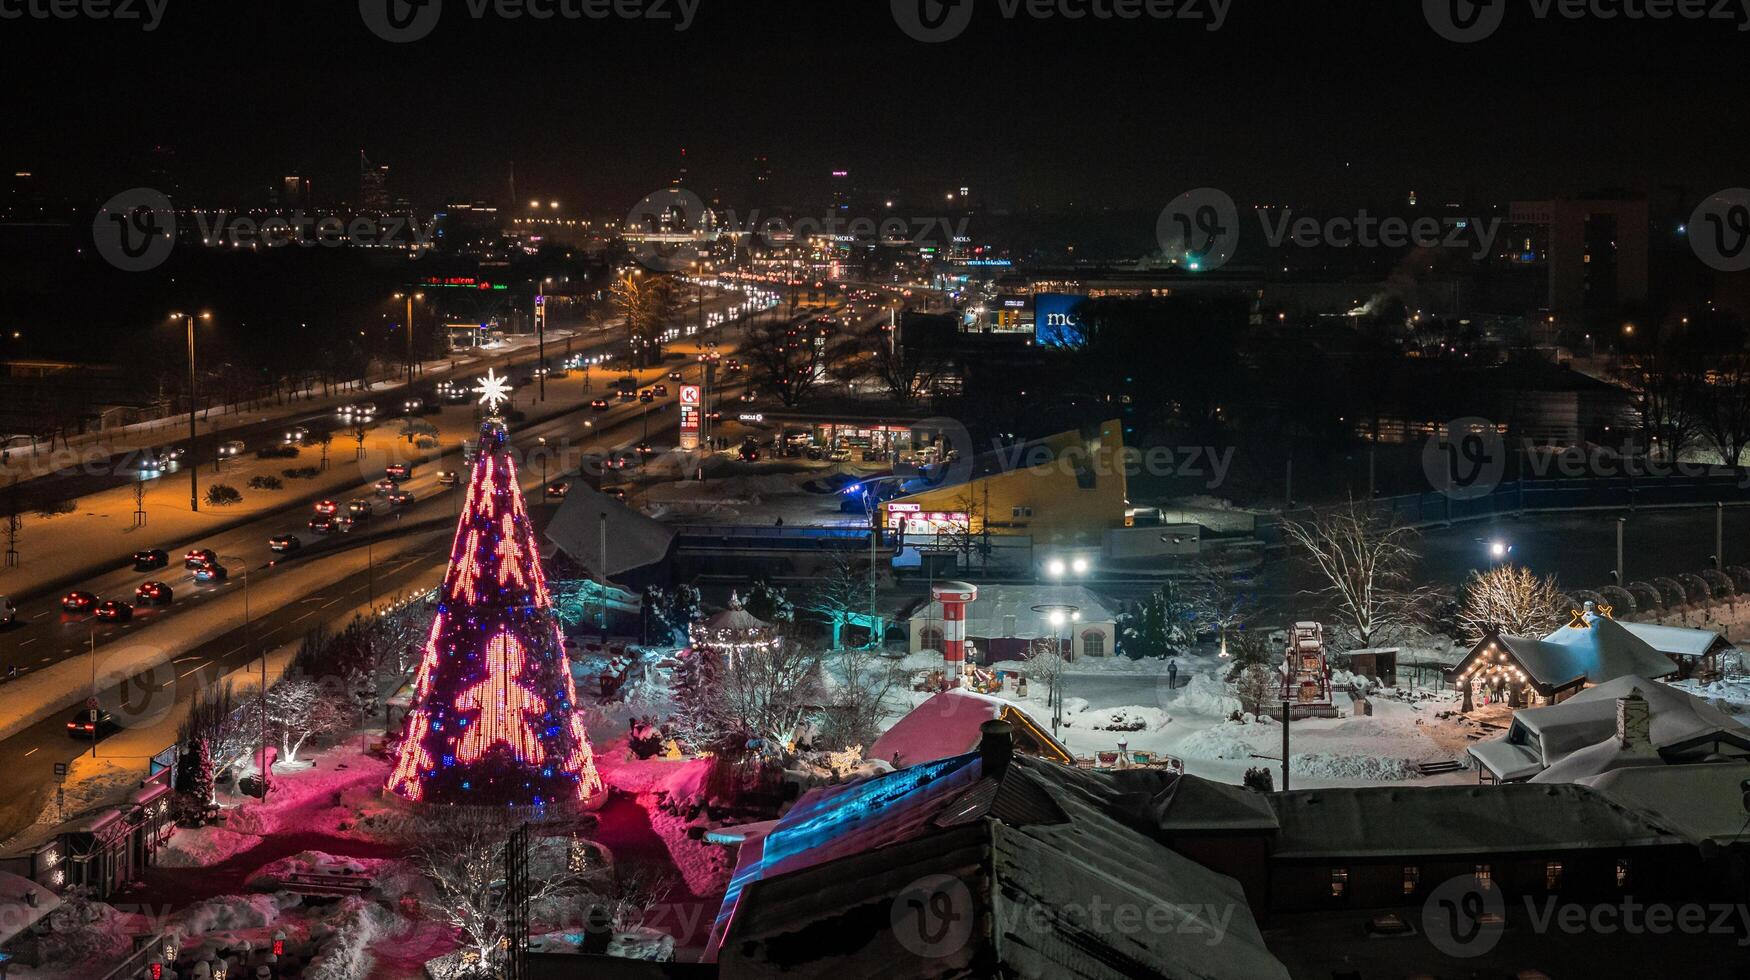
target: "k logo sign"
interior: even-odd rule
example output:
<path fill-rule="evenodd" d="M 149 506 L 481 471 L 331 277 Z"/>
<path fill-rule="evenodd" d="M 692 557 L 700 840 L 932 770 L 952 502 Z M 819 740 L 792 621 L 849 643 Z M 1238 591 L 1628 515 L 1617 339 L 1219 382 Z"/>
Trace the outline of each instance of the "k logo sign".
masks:
<path fill-rule="evenodd" d="M 1451 499 L 1468 500 L 1486 496 L 1497 488 L 1505 472 L 1506 450 L 1504 442 L 1493 424 L 1482 418 L 1455 419 L 1431 436 L 1423 451 L 1424 470 L 1431 486 Z"/>
<path fill-rule="evenodd" d="M 442 13 L 442 0 L 359 0 L 360 14 L 367 27 L 380 38 L 393 43 L 407 43 L 423 39 L 434 30 Z"/>
<path fill-rule="evenodd" d="M 148 271 L 159 266 L 167 259 L 175 244 L 175 215 L 170 199 L 160 192 L 149 188 L 135 188 L 112 197 L 98 212 L 93 225 L 93 240 L 99 254 L 115 268 L 130 272 Z"/>
<path fill-rule="evenodd" d="M 891 0 L 891 8 L 895 21 L 908 36 L 923 43 L 940 43 L 952 40 L 961 35 L 970 24 L 973 12 L 973 0 Z"/>
<path fill-rule="evenodd" d="M 1750 189 L 1740 187 L 1721 191 L 1704 200 L 1691 217 L 1686 227 L 1686 233 L 1697 256 L 1710 267 L 1720 272 L 1739 272 L 1750 270 Z"/>
<path fill-rule="evenodd" d="M 1505 20 L 1505 0 L 1423 0 L 1424 13 L 1428 22 L 1441 37 L 1456 43 L 1472 43 L 1491 37 Z"/>

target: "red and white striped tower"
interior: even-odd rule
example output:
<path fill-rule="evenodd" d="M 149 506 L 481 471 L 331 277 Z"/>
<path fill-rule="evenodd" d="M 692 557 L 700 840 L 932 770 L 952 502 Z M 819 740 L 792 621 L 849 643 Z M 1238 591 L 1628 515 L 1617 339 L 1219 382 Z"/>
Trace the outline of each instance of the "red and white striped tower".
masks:
<path fill-rule="evenodd" d="M 933 585 L 932 598 L 941 605 L 943 613 L 942 633 L 943 637 L 943 656 L 949 677 L 956 678 L 962 675 L 965 666 L 966 606 L 977 598 L 977 587 L 967 583 L 950 581 Z"/>

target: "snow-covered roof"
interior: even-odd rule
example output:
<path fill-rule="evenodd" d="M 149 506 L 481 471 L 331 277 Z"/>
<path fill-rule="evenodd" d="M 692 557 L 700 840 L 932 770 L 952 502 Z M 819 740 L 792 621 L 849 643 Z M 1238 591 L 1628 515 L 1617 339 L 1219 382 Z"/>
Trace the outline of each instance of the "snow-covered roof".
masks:
<path fill-rule="evenodd" d="M 1065 762 L 1074 756 L 1020 707 L 1002 698 L 956 688 L 937 693 L 912 710 L 880 736 L 865 754 L 866 758 L 885 761 L 898 768 L 964 754 L 976 750 L 981 739 L 980 726 L 986 721 L 1003 719 L 1028 729 L 1028 734 L 1045 742 Z"/>
<path fill-rule="evenodd" d="M 1513 783 L 1495 786 L 1446 786 L 1339 788 L 1276 793 L 1270 798 L 1282 826 L 1272 856 L 1283 859 L 1463 855 L 1681 843 L 1681 839 L 1580 784 Z"/>
<path fill-rule="evenodd" d="M 1542 639 L 1502 635 L 1497 637 L 1537 686 L 1546 691 L 1566 686 L 1578 680 L 1597 685 L 1623 676 L 1660 677 L 1676 672 L 1676 665 L 1646 641 L 1609 617 L 1592 614 L 1586 626 L 1564 626 Z M 1491 641 L 1485 637 L 1478 649 L 1486 648 Z"/>
<path fill-rule="evenodd" d="M 879 976 L 968 975 L 982 963 L 1007 975 L 1099 980 L 1136 977 L 1285 978 L 1288 974 L 1265 946 L 1238 883 L 1192 862 L 1130 826 L 1123 808 L 1134 803 L 1114 779 L 1017 755 L 1000 774 L 986 776 L 980 755 L 971 753 L 807 794 L 761 842 L 758 862 L 739 865 L 724 907 L 730 911 L 722 942 L 712 944 L 724 979 L 770 976 L 774 962 L 808 975 Z M 994 933 L 972 929 L 963 940 L 936 949 L 889 926 L 907 912 L 901 901 L 942 896 L 964 921 L 996 922 Z M 1175 919 L 1147 929 L 1092 931 L 1062 912 L 1097 902 L 1168 911 Z M 1208 909 L 1232 917 L 1223 930 L 1202 919 Z"/>
<path fill-rule="evenodd" d="M 661 562 L 667 558 L 676 536 L 675 531 L 589 486 L 583 480 L 574 480 L 564 502 L 550 521 L 545 533 L 547 539 L 576 563 L 600 577 L 611 580 L 620 575 Z M 606 515 L 606 568 L 601 568 L 603 551 L 602 515 Z"/>
<path fill-rule="evenodd" d="M 1076 608 L 1081 626 L 1114 624 L 1116 616 L 1103 600 L 1086 587 L 1078 585 L 992 585 L 980 584 L 978 598 L 966 607 L 966 635 L 976 637 L 1010 637 L 1029 639 L 1062 635 L 1063 627 L 1050 625 L 1047 613 L 1035 611 L 1034 606 L 1072 606 Z M 940 602 L 932 600 L 921 605 L 910 615 L 910 620 L 940 624 L 944 617 Z M 1008 617 L 1013 617 L 1013 633 L 1009 631 Z"/>
<path fill-rule="evenodd" d="M 1732 644 L 1718 631 L 1658 624 L 1623 622 L 1621 626 L 1667 656 L 1702 657 L 1714 650 L 1730 648 Z"/>
<path fill-rule="evenodd" d="M 1730 844 L 1748 839 L 1742 784 L 1750 778 L 1750 765 L 1742 761 L 1716 761 L 1676 765 L 1616 769 L 1586 778 L 1580 781 L 1617 803 L 1640 812 L 1665 827 L 1698 844 L 1707 839 Z"/>
<path fill-rule="evenodd" d="M 1468 752 L 1504 782 L 1531 777 L 1540 782 L 1571 782 L 1622 766 L 1657 765 L 1674 756 L 1681 757 L 1693 751 L 1706 751 L 1721 741 L 1742 743 L 1750 755 L 1750 730 L 1708 702 L 1672 686 L 1643 677 L 1625 676 L 1581 691 L 1559 704 L 1515 711 L 1513 728 L 1505 739 L 1471 746 Z M 1633 691 L 1639 691 L 1648 706 L 1650 752 L 1620 749 L 1617 739 L 1617 700 Z"/>
<path fill-rule="evenodd" d="M 0 945 L 8 942 L 15 936 L 28 930 L 43 918 L 61 906 L 62 899 L 40 884 L 12 873 L 0 872 Z M 35 905 L 29 904 L 25 895 L 35 892 Z"/>
<path fill-rule="evenodd" d="M 727 631 L 751 633 L 770 629 L 770 625 L 749 613 L 733 598 L 729 607 L 706 618 L 702 624 L 711 631 Z"/>
<path fill-rule="evenodd" d="M 1267 795 L 1242 787 L 1206 779 L 1189 774 L 1174 777 L 1164 812 L 1157 817 L 1156 823 L 1162 830 L 1171 832 L 1253 830 L 1278 830 L 1279 822 Z"/>

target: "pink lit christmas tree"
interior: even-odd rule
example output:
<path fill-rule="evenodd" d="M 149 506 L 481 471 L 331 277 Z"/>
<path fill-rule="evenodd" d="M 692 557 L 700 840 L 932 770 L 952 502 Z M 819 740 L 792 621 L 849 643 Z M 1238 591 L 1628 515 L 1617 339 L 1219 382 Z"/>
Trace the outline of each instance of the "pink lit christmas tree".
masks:
<path fill-rule="evenodd" d="M 437 613 L 415 680 L 414 696 L 400 753 L 387 788 L 408 800 L 457 805 L 564 806 L 594 799 L 602 788 L 582 721 L 558 621 L 553 612 L 531 525 L 502 420 L 495 413 L 510 389 L 490 372 L 478 390 L 493 412 L 481 427 L 478 455 L 464 490 L 465 497 Z"/>

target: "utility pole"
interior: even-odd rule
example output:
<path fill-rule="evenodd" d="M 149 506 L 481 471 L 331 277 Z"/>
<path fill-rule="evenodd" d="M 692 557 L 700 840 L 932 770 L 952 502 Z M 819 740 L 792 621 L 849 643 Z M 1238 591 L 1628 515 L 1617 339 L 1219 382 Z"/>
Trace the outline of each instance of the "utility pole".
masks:
<path fill-rule="evenodd" d="M 535 306 L 538 346 L 538 369 L 536 373 L 538 380 L 538 400 L 544 403 L 545 399 L 546 364 L 545 353 L 545 332 L 546 314 L 544 288 L 545 280 L 537 281 L 537 293 Z"/>
<path fill-rule="evenodd" d="M 1716 502 L 1715 539 L 1716 545 L 1714 554 L 1715 560 L 1715 571 L 1723 573 L 1724 561 L 1723 538 L 1723 502 Z"/>
<path fill-rule="evenodd" d="M 194 322 L 195 314 L 185 314 L 188 369 L 189 431 L 189 446 L 186 455 L 189 468 L 191 503 L 191 511 L 198 513 L 198 455 L 196 449 L 196 356 Z"/>

